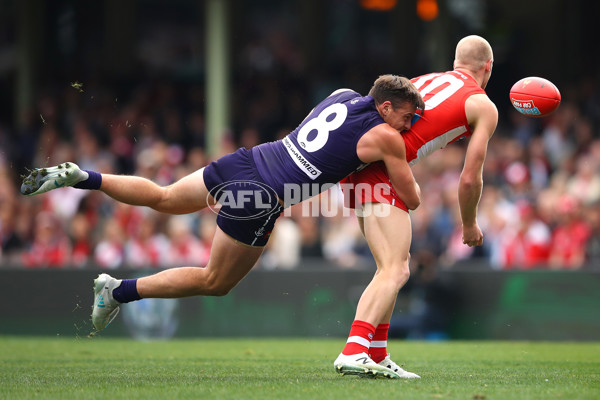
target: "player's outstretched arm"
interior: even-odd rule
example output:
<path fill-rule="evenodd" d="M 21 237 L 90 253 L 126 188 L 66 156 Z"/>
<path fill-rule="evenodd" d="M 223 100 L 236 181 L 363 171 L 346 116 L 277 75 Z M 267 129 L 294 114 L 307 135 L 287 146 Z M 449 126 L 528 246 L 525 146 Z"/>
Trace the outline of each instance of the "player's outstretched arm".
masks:
<path fill-rule="evenodd" d="M 458 195 L 460 209 L 463 228 L 463 243 L 472 246 L 482 245 L 483 241 L 483 235 L 477 223 L 477 210 L 483 187 L 483 166 L 486 156 L 488 143 L 496 128 L 498 119 L 498 113 L 495 106 L 486 95 L 474 95 L 469 98 L 465 104 L 465 109 L 468 120 L 474 131 L 468 146 L 464 165 L 459 182 Z"/>

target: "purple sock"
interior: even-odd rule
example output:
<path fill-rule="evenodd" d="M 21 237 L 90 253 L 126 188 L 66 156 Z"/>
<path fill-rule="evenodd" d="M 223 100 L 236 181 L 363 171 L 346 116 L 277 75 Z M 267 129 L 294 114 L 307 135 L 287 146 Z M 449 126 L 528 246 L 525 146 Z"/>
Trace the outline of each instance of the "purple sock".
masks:
<path fill-rule="evenodd" d="M 141 298 L 137 291 L 136 284 L 138 279 L 124 279 L 119 287 L 115 288 L 112 293 L 114 299 L 121 303 L 126 303 L 137 300 L 140 300 Z"/>
<path fill-rule="evenodd" d="M 73 186 L 74 187 L 79 189 L 83 189 L 96 190 L 100 188 L 102 181 L 102 175 L 98 172 L 87 170 L 82 170 L 89 174 L 88 179 L 80 182 Z"/>

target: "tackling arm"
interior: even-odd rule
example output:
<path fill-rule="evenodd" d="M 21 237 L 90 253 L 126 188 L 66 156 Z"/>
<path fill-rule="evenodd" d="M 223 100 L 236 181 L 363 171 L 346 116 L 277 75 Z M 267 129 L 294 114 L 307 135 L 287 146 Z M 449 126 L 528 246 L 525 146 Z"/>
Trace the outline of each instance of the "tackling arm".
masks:
<path fill-rule="evenodd" d="M 420 205 L 420 189 L 414 178 L 411 168 L 406 159 L 406 150 L 404 140 L 400 134 L 388 124 L 381 124 L 368 131 L 359 141 L 357 147 L 357 153 L 362 162 L 366 163 L 379 161 L 383 161 L 387 169 L 390 180 L 396 192 L 404 202 L 409 209 L 414 210 Z"/>

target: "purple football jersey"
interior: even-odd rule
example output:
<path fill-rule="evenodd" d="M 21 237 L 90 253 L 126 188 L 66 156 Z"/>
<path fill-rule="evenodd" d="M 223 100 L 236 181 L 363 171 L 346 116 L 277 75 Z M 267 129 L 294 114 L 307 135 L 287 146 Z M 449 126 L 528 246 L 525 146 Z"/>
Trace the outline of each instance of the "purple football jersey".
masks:
<path fill-rule="evenodd" d="M 384 122 L 376 108 L 373 98 L 369 96 L 363 97 L 351 90 L 345 90 L 333 94 L 318 104 L 296 129 L 281 140 L 262 144 L 252 148 L 252 154 L 259 173 L 266 183 L 283 199 L 288 199 L 285 186 L 294 187 L 309 184 L 314 190 L 310 194 L 304 191 L 301 198 L 293 199 L 295 203 L 317 194 L 339 181 L 362 166 L 362 161 L 358 158 L 356 149 L 359 139 L 372 128 Z"/>

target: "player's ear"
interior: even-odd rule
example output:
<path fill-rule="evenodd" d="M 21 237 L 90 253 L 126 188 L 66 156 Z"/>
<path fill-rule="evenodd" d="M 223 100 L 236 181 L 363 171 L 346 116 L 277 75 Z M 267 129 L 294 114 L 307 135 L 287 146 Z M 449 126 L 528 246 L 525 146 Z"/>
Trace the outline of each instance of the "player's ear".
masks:
<path fill-rule="evenodd" d="M 387 114 L 391 111 L 392 107 L 392 106 L 390 101 L 386 101 L 385 103 L 384 101 L 384 109 L 386 114 Z"/>
<path fill-rule="evenodd" d="M 379 106 L 380 109 L 383 114 L 383 115 L 387 116 L 388 113 L 393 110 L 392 104 L 389 100 L 385 100 L 387 101 L 382 102 Z"/>

